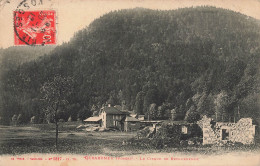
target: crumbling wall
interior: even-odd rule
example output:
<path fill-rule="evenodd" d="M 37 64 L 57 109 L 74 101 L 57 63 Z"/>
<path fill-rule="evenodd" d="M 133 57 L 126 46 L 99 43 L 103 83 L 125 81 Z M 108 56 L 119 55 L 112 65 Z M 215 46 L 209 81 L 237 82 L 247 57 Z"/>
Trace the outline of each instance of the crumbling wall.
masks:
<path fill-rule="evenodd" d="M 198 123 L 199 126 L 202 127 L 203 135 L 203 144 L 224 144 L 228 142 L 239 142 L 245 144 L 252 144 L 254 143 L 255 129 L 255 125 L 252 124 L 252 119 L 250 118 L 244 118 L 240 119 L 237 123 L 231 123 L 219 122 L 213 123 L 212 119 L 211 118 L 203 117 Z M 227 137 L 224 138 L 222 134 L 224 129 L 227 133 Z"/>
<path fill-rule="evenodd" d="M 212 123 L 211 125 L 212 120 L 211 118 L 207 118 L 205 115 L 198 123 L 198 125 L 202 128 L 203 134 L 203 144 L 214 144 L 218 142 L 219 138 L 219 135 L 217 130 L 216 132 Z"/>
<path fill-rule="evenodd" d="M 230 134 L 230 141 L 235 142 L 240 142 L 244 144 L 252 144 L 254 143 L 255 131 L 255 125 L 252 124 L 252 119 L 250 118 L 243 118 L 239 120 L 233 127 Z"/>

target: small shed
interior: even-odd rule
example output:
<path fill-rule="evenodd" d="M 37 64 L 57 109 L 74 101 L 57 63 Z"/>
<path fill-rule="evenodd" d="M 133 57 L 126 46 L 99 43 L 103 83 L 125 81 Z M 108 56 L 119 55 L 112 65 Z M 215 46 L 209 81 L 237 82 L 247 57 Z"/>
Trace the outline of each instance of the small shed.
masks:
<path fill-rule="evenodd" d="M 95 124 L 101 126 L 102 118 L 100 117 L 90 117 L 84 120 L 85 125 L 86 124 Z"/>
<path fill-rule="evenodd" d="M 129 131 L 135 131 L 140 129 L 140 121 L 137 119 L 133 117 L 129 116 L 127 116 L 124 120 L 124 131 L 128 132 Z"/>

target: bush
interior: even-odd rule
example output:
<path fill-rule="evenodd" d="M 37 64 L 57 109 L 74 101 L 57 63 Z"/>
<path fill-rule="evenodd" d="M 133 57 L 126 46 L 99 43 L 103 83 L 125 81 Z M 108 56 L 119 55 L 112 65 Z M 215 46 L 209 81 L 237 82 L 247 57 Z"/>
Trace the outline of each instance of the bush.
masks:
<path fill-rule="evenodd" d="M 162 140 L 155 144 L 159 148 L 160 147 L 172 147 L 179 146 L 180 142 L 180 138 L 181 134 L 180 127 L 176 125 L 162 125 L 157 131 L 154 136 L 155 140 L 156 139 Z M 163 145 L 160 145 L 161 144 Z"/>
<path fill-rule="evenodd" d="M 152 132 L 152 128 L 150 127 L 145 127 L 145 128 L 141 130 L 137 133 L 137 137 L 140 138 L 145 138 L 149 135 L 148 134 Z"/>
<path fill-rule="evenodd" d="M 21 124 L 25 123 L 24 116 L 21 114 L 19 114 L 17 118 L 17 124 Z"/>
<path fill-rule="evenodd" d="M 180 143 L 181 146 L 184 147 L 188 146 L 188 141 L 186 140 L 181 140 Z"/>
<path fill-rule="evenodd" d="M 167 138 L 166 137 L 179 139 L 181 134 L 180 127 L 176 125 L 172 124 L 174 125 L 163 124 L 165 125 L 163 125 L 159 128 L 158 129 L 155 135 L 155 137 L 163 138 Z"/>
<path fill-rule="evenodd" d="M 65 119 L 59 119 L 58 122 L 62 122 L 61 123 L 66 121 L 63 120 Z"/>
<path fill-rule="evenodd" d="M 142 130 L 138 133 L 136 138 L 132 138 L 125 142 L 124 144 L 126 145 L 130 144 L 135 146 L 147 148 L 152 148 L 161 149 L 167 147 L 174 147 L 179 146 L 180 142 L 180 128 L 176 125 L 163 125 L 150 137 L 152 138 L 147 138 L 147 135 L 152 132 L 151 128 L 147 127 Z"/>
<path fill-rule="evenodd" d="M 187 140 L 188 141 L 188 145 L 201 145 L 203 141 L 203 139 L 198 137 L 194 137 Z"/>

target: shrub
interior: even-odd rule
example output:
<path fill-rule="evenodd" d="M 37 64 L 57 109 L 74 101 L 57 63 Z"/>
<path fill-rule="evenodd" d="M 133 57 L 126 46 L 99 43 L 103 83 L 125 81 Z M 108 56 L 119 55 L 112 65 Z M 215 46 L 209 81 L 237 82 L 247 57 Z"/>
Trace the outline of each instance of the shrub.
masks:
<path fill-rule="evenodd" d="M 21 124 L 24 123 L 24 118 L 22 114 L 19 114 L 17 118 L 17 124 Z"/>
<path fill-rule="evenodd" d="M 146 138 L 147 137 L 149 133 L 151 133 L 153 129 L 150 127 L 145 127 L 145 128 L 141 130 L 137 133 L 137 137 L 140 138 Z"/>
<path fill-rule="evenodd" d="M 140 147 L 151 148 L 161 149 L 167 147 L 174 147 L 179 146 L 180 142 L 180 128 L 176 125 L 163 125 L 150 137 L 152 138 L 147 138 L 147 135 L 152 132 L 152 128 L 147 127 L 142 130 L 138 133 L 136 138 L 132 138 L 125 142 L 124 144 L 127 145 L 129 144 Z"/>
<path fill-rule="evenodd" d="M 184 147 L 188 146 L 188 141 L 186 140 L 181 140 L 180 143 L 180 145 Z"/>
<path fill-rule="evenodd" d="M 61 123 L 66 121 L 63 120 L 65 119 L 59 119 L 59 123 L 60 121 Z"/>
<path fill-rule="evenodd" d="M 156 145 L 161 143 L 163 148 L 164 146 L 171 147 L 178 146 L 180 144 L 180 140 L 181 132 L 179 126 L 175 125 L 161 125 L 163 126 L 159 128 L 154 136 L 155 139 L 160 139 L 161 141 L 161 142 L 159 141 Z"/>

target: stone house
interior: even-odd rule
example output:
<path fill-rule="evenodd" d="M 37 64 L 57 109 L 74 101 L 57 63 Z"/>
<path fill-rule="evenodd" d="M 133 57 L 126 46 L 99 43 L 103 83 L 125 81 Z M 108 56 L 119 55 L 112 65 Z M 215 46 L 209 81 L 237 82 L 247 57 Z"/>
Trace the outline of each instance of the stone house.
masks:
<path fill-rule="evenodd" d="M 254 141 L 255 135 L 255 125 L 252 124 L 252 119 L 250 118 L 241 118 L 237 123 L 223 122 L 214 122 L 211 118 L 207 118 L 205 115 L 202 119 L 202 120 L 198 121 L 198 125 L 202 128 L 203 134 L 203 143 L 204 145 L 209 144 L 224 144 L 228 142 L 234 142 L 232 143 L 238 142 L 244 144 L 253 144 L 255 140 Z"/>
<path fill-rule="evenodd" d="M 99 116 L 101 118 L 102 122 L 101 121 L 101 126 L 105 128 L 116 128 L 120 130 L 124 130 L 124 125 L 122 121 L 122 119 L 126 117 L 130 113 L 122 111 L 121 111 L 114 107 L 108 106 L 109 107 L 105 107 L 101 108 Z"/>
<path fill-rule="evenodd" d="M 140 129 L 140 122 L 139 120 L 135 118 L 130 116 L 127 116 L 122 120 L 124 124 L 124 131 L 128 132 L 129 131 L 136 131 Z"/>
<path fill-rule="evenodd" d="M 131 112 L 127 111 L 119 110 L 118 107 L 112 107 L 109 105 L 105 107 L 102 107 L 99 112 L 99 116 L 96 116 L 90 117 L 84 120 L 84 123 L 87 124 L 91 125 L 95 125 L 99 127 L 108 128 L 114 128 L 123 131 L 135 131 L 140 129 L 140 120 L 134 117 L 130 116 Z"/>

